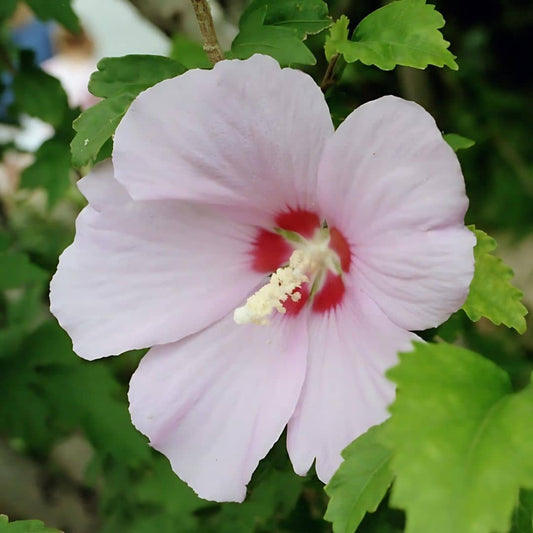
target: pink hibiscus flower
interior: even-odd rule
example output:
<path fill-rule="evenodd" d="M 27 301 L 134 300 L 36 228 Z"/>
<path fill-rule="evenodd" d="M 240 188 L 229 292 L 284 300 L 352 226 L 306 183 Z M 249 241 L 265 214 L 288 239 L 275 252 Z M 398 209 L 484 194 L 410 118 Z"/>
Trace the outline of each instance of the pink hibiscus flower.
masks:
<path fill-rule="evenodd" d="M 78 217 L 75 242 L 64 252 L 51 286 L 52 311 L 73 339 L 75 351 L 87 360 L 153 345 L 132 377 L 129 394 L 132 421 L 171 462 L 173 470 L 203 498 L 222 501 L 243 501 L 253 471 L 287 426 L 287 449 L 296 473 L 305 475 L 315 459 L 318 477 L 326 483 L 340 464 L 342 448 L 368 429 L 384 420 L 395 390 L 383 373 L 395 363 L 397 351 L 409 349 L 413 333 L 440 324 L 465 301 L 472 275 L 474 238 L 463 222 L 468 203 L 459 163 L 428 113 L 416 104 L 390 96 L 359 106 L 335 132 L 325 100 L 312 78 L 297 70 L 281 69 L 272 58 L 257 55 L 245 61 L 222 61 L 209 71 L 195 69 L 143 92 L 134 102 L 116 132 L 113 164 L 98 167 L 78 185 L 90 203 Z"/>

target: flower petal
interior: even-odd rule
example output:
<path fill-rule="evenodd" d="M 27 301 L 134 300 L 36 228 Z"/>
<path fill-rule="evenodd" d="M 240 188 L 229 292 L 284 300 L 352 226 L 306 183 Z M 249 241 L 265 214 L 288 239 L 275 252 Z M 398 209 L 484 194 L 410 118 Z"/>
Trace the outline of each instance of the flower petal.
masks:
<path fill-rule="evenodd" d="M 176 78 L 164 81 L 142 93 L 134 102 L 117 129 L 113 156 L 117 178 L 135 199 L 173 198 L 234 205 L 253 205 L 265 211 L 277 211 L 287 206 L 309 208 L 315 205 L 317 168 L 325 139 L 334 132 L 330 115 L 321 91 L 309 76 L 299 71 L 280 68 L 276 61 L 266 56 L 256 55 L 247 60 L 220 61 L 212 70 L 192 70 Z"/>
<path fill-rule="evenodd" d="M 203 331 L 174 344 L 153 348 L 142 360 L 131 381 L 129 395 L 132 419 L 136 427 L 150 438 L 152 446 L 168 457 L 175 472 L 203 498 L 218 501 L 242 501 L 246 493 L 246 487 L 260 459 L 264 457 L 279 437 L 294 409 L 304 380 L 307 345 L 306 319 L 296 317 L 276 319 L 268 326 L 236 325 L 230 314 L 218 323 Z"/>
<path fill-rule="evenodd" d="M 316 471 L 319 478 L 326 484 L 340 464 L 342 451 L 347 445 L 374 425 L 379 424 L 387 418 L 387 407 L 394 397 L 394 385 L 385 378 L 384 371 L 396 363 L 398 351 L 410 350 L 410 341 L 416 339 L 415 335 L 395 326 L 365 294 L 359 293 L 356 301 L 349 299 L 327 315 L 316 313 L 312 315 L 309 324 L 310 335 L 307 374 L 297 408 L 288 425 L 287 442 L 288 451 L 296 473 L 305 475 L 316 457 Z"/>
<path fill-rule="evenodd" d="M 457 157 L 443 139 L 432 117 L 416 104 L 390 96 L 365 104 L 352 113 L 328 142 L 324 152 L 319 172 L 319 201 L 329 224 L 340 229 L 350 243 L 354 265 L 350 272 L 354 285 L 369 294 L 392 321 L 404 329 L 420 330 L 440 324 L 462 305 L 467 295 L 474 269 L 473 250 L 475 238 L 464 226 L 464 217 L 468 204 L 463 179 Z"/>
<path fill-rule="evenodd" d="M 384 236 L 370 246 L 362 246 L 355 249 L 356 260 L 352 274 L 353 283 L 366 292 L 397 325 L 406 329 L 419 331 L 438 326 L 449 318 L 452 313 L 461 307 L 467 297 L 474 270 L 473 249 L 475 238 L 471 232 L 463 227 L 454 227 L 446 229 L 423 232 L 413 235 L 409 230 L 393 232 Z"/>
<path fill-rule="evenodd" d="M 57 271 L 51 283 L 51 310 L 72 339 L 77 354 L 88 359 L 119 353 L 125 350 L 172 342 L 203 328 L 219 319 L 241 303 L 243 298 L 261 282 L 262 276 L 251 269 L 249 250 L 255 234 L 254 228 L 237 223 L 205 207 L 178 201 L 134 202 L 114 179 L 110 165 L 96 168 L 95 173 L 83 179 L 79 185 L 91 202 L 78 217 L 75 242 L 62 254 Z"/>

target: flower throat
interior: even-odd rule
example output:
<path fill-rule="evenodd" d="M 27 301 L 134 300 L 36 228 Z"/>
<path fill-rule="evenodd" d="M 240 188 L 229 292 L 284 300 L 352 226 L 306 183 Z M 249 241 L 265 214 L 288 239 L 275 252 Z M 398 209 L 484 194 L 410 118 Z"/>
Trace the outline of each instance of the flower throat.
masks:
<path fill-rule="evenodd" d="M 262 273 L 266 270 L 272 272 L 269 282 L 248 298 L 245 304 L 234 311 L 234 319 L 237 324 L 252 324 L 265 325 L 269 324 L 271 315 L 276 311 L 281 314 L 296 315 L 307 304 L 316 312 L 327 312 L 341 303 L 345 290 L 343 275 L 349 270 L 351 261 L 349 245 L 343 236 L 334 228 L 323 227 L 318 216 L 307 211 L 297 210 L 279 215 L 276 219 L 277 225 L 271 232 L 261 229 L 255 241 L 252 253 L 254 268 Z"/>

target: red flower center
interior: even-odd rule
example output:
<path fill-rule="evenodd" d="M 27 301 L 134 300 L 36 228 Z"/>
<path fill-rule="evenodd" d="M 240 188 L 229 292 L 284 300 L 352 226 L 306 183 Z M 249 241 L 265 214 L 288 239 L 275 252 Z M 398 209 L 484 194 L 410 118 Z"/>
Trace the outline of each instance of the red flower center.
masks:
<path fill-rule="evenodd" d="M 341 232 L 336 227 L 327 227 L 316 214 L 310 211 L 300 209 L 290 210 L 278 214 L 275 219 L 275 226 L 272 231 L 259 229 L 252 246 L 252 269 L 262 273 L 271 273 L 288 264 L 292 253 L 298 248 L 317 258 L 319 267 L 313 272 L 310 281 L 297 290 L 302 296 L 298 301 L 286 300 L 284 306 L 288 314 L 297 314 L 306 304 L 310 304 L 314 312 L 325 312 L 335 308 L 341 303 L 345 292 L 344 274 L 349 272 L 351 264 L 351 253 L 349 244 Z"/>

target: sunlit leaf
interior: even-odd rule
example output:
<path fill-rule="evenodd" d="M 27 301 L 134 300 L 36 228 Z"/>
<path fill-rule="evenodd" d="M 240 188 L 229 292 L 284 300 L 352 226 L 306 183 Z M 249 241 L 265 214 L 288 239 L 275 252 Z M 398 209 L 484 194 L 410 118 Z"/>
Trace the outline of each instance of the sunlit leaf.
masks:
<path fill-rule="evenodd" d="M 331 499 L 324 519 L 333 522 L 333 529 L 335 533 L 346 533 L 355 531 L 367 512 L 374 512 L 382 500 L 393 479 L 393 474 L 390 469 L 391 451 L 383 445 L 379 437 L 383 426 L 377 426 L 372 428 L 348 446 L 342 453 L 344 461 L 325 488 Z"/>
<path fill-rule="evenodd" d="M 444 17 L 433 6 L 419 0 L 397 0 L 378 9 L 363 19 L 356 28 L 350 41 L 346 37 L 347 18 L 343 17 L 334 25 L 330 34 L 326 41 L 326 55 L 330 56 L 334 53 L 341 53 L 347 62 L 360 61 L 366 65 L 374 65 L 384 70 L 391 70 L 397 65 L 401 65 L 424 69 L 429 65 L 441 67 L 445 65 L 454 70 L 458 68 L 453 54 L 448 50 L 449 42 L 445 41 L 439 29 L 445 25 Z"/>
<path fill-rule="evenodd" d="M 4 515 L 0 515 L 0 533 L 61 533 L 59 530 L 46 527 L 40 520 L 19 520 L 11 522 L 8 522 L 8 518 Z"/>
<path fill-rule="evenodd" d="M 456 152 L 460 150 L 467 149 L 475 145 L 475 141 L 454 133 L 449 133 L 444 135 L 443 136 L 445 141 L 449 144 L 452 149 Z"/>
<path fill-rule="evenodd" d="M 348 28 L 349 24 L 349 20 L 347 16 L 343 15 L 336 21 L 335 21 L 331 27 L 325 43 L 325 52 L 326 58 L 329 62 L 334 54 L 338 53 L 338 46 L 339 44 L 348 40 L 349 32 Z"/>
<path fill-rule="evenodd" d="M 427 344 L 417 343 L 413 352 L 400 354 L 400 364 L 388 371 L 388 377 L 397 384 L 397 397 L 391 408 L 392 416 L 386 425 L 385 436 L 393 452 L 391 467 L 396 476 L 391 498 L 392 505 L 405 509 L 407 516 L 406 533 L 484 533 L 505 532 L 509 530 L 512 512 L 517 503 L 519 487 L 533 488 L 533 385 L 517 393 L 512 392 L 509 376 L 492 362 L 468 350 L 447 344 Z"/>
<path fill-rule="evenodd" d="M 487 318 L 497 325 L 502 324 L 512 328 L 521 333 L 526 332 L 526 324 L 525 317 L 527 310 L 521 302 L 523 294 L 509 282 L 513 276 L 513 270 L 503 263 L 501 259 L 491 254 L 496 247 L 496 241 L 482 231 L 473 227 L 469 228 L 476 234 L 477 242 L 474 252 L 475 260 L 475 274 L 470 286 L 470 291 L 463 308 L 471 320 L 476 321 L 483 317 Z"/>

